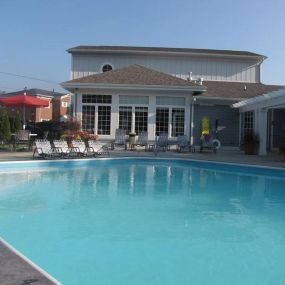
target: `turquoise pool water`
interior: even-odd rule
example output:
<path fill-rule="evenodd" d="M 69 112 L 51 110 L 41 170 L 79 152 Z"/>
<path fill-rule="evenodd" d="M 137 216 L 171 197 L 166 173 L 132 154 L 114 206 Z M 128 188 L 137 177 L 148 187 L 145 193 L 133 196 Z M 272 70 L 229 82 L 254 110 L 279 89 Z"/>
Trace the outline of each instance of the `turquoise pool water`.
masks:
<path fill-rule="evenodd" d="M 119 284 L 146 285 L 223 284 L 230 285 L 285 284 L 285 172 L 279 171 L 205 163 L 163 160 L 104 160 L 96 161 L 37 163 L 0 165 L 0 181 L 0 235 L 17 249 L 64 284 L 114 285 Z"/>

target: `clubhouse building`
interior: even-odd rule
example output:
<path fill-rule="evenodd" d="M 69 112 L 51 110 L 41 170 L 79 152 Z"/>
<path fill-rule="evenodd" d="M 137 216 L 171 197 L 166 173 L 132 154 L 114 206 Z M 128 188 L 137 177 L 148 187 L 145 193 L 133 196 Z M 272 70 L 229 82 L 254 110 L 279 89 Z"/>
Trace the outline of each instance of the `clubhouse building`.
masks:
<path fill-rule="evenodd" d="M 250 131 L 256 131 L 256 115 L 253 110 L 242 109 L 240 103 L 258 96 L 264 96 L 281 90 L 283 86 L 261 84 L 261 66 L 266 57 L 252 52 L 242 51 L 178 48 L 143 47 L 103 46 L 78 46 L 68 50 L 72 57 L 71 80 L 62 83 L 63 88 L 74 94 L 73 110 L 75 117 L 82 122 L 82 129 L 98 135 L 101 139 L 114 139 L 116 129 L 121 128 L 137 134 L 142 131 L 147 131 L 150 141 L 163 132 L 167 132 L 170 139 L 182 135 L 186 135 L 192 140 L 194 144 L 198 144 L 201 133 L 202 118 L 208 118 L 211 130 L 221 127 L 222 131 L 217 134 L 223 146 L 238 147 L 242 142 L 244 133 Z M 267 126 L 265 142 L 265 150 L 279 146 L 280 126 L 285 125 L 285 110 L 277 106 L 266 113 L 263 119 Z M 265 154 L 263 149 L 259 154 Z"/>

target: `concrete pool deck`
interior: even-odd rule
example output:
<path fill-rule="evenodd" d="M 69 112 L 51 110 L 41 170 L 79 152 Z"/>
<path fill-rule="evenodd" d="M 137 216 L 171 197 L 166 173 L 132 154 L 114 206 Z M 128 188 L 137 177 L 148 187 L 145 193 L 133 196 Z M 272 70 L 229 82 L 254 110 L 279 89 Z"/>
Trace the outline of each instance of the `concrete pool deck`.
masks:
<path fill-rule="evenodd" d="M 242 151 L 238 150 L 234 150 L 221 150 L 216 154 L 210 152 L 206 152 L 200 153 L 197 151 L 194 153 L 179 153 L 174 150 L 169 151 L 165 152 L 158 152 L 157 158 L 176 158 L 191 159 L 205 161 L 214 161 L 228 163 L 246 164 L 269 167 L 276 167 L 285 168 L 285 161 L 283 156 L 276 152 L 271 153 L 266 156 L 250 155 L 245 155 Z M 134 151 L 125 150 L 121 149 L 110 151 L 110 158 L 125 157 L 155 157 L 154 152 L 146 152 L 142 149 Z M 24 161 L 33 160 L 32 156 L 32 152 L 27 151 L 23 152 L 0 152 L 0 162 L 9 161 Z M 37 158 L 36 160 L 42 160 Z"/>
<path fill-rule="evenodd" d="M 60 284 L 55 282 L 50 279 L 40 270 L 33 266 L 28 262 L 12 250 L 4 243 L 0 241 L 0 275 L 1 285 L 16 285 L 39 284 L 47 285 L 54 284 Z M 254 165 L 266 167 L 272 167 L 285 168 L 285 162 L 283 157 L 277 153 L 272 153 L 267 156 L 245 155 L 240 150 L 222 150 L 215 154 L 208 152 L 201 153 L 197 152 L 193 153 L 178 153 L 173 150 L 165 152 L 159 152 L 156 158 L 176 158 L 191 159 L 205 161 L 213 161 L 227 163 L 233 163 L 249 165 Z M 29 151 L 23 152 L 0 152 L 0 162 L 27 161 L 33 160 L 32 155 L 33 153 Z M 110 158 L 129 157 L 156 157 L 153 152 L 146 152 L 142 149 L 135 151 L 118 150 L 110 151 Z"/>

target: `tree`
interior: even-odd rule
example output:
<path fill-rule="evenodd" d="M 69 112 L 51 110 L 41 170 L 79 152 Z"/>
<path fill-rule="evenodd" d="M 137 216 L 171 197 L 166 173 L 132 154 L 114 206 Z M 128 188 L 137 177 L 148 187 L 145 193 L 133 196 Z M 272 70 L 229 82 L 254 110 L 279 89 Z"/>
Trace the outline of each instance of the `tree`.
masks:
<path fill-rule="evenodd" d="M 1 132 L 1 136 L 4 141 L 9 141 L 11 137 L 11 135 L 10 124 L 8 115 L 6 111 L 4 111 L 2 115 L 1 122 L 1 129 L 0 127 Z"/>
<path fill-rule="evenodd" d="M 14 122 L 14 126 L 15 132 L 22 129 L 22 124 L 20 114 L 19 110 L 18 112 L 17 110 Z"/>

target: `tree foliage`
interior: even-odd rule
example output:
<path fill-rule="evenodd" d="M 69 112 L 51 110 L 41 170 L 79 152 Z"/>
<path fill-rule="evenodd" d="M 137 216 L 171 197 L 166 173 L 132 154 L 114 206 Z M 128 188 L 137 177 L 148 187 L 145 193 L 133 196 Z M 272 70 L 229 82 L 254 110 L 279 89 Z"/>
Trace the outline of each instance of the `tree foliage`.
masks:
<path fill-rule="evenodd" d="M 14 122 L 14 126 L 15 132 L 22 129 L 22 124 L 20 114 L 19 110 L 18 112 L 17 110 Z"/>
<path fill-rule="evenodd" d="M 10 124 L 8 115 L 6 111 L 5 111 L 2 113 L 1 124 L 0 130 L 1 134 L 1 138 L 4 140 L 9 141 L 11 139 L 11 135 Z"/>

